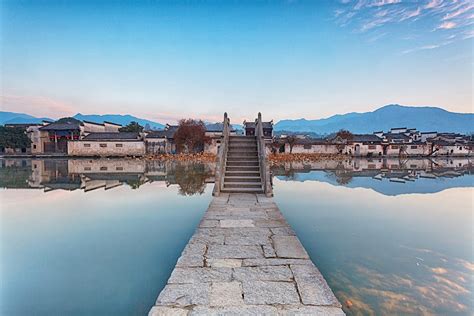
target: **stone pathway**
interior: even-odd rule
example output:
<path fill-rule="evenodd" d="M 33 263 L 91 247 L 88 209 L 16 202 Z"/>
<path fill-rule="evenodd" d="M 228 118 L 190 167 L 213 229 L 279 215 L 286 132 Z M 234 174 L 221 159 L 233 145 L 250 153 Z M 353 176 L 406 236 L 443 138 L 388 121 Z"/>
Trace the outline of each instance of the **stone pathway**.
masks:
<path fill-rule="evenodd" d="M 258 194 L 233 194 L 222 194 L 213 199 L 198 228 L 181 255 L 165 287 L 159 296 L 154 307 L 150 310 L 149 315 L 339 315 L 344 315 L 340 304 L 318 270 L 309 258 L 307 253 L 271 198 Z"/>

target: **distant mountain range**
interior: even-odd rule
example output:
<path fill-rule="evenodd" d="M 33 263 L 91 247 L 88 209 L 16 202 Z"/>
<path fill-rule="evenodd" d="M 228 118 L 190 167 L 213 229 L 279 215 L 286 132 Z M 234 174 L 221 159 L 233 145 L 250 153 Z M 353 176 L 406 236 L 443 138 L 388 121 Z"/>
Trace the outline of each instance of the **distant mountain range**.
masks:
<path fill-rule="evenodd" d="M 384 106 L 372 112 L 339 114 L 328 118 L 311 120 L 304 119 L 288 120 L 282 120 L 275 124 L 275 131 L 304 132 L 321 135 L 336 132 L 341 129 L 346 129 L 354 133 L 371 133 L 382 130 L 386 131 L 394 127 L 416 128 L 420 131 L 428 131 L 469 133 L 474 132 L 474 113 L 453 113 L 437 107 L 419 107 L 403 106 L 394 104 Z M 79 113 L 72 116 L 77 119 L 101 123 L 105 121 L 126 125 L 132 121 L 136 121 L 143 126 L 149 125 L 151 129 L 164 129 L 163 124 L 129 115 L 108 114 L 104 115 L 86 115 Z M 24 113 L 0 112 L 0 124 L 13 123 L 38 123 L 43 120 L 54 121 L 49 118 L 38 118 Z M 240 125 L 233 128 L 243 129 Z"/>
<path fill-rule="evenodd" d="M 80 113 L 73 116 L 73 117 L 80 120 L 84 120 L 92 122 L 101 123 L 105 121 L 123 125 L 124 126 L 128 124 L 132 121 L 137 121 L 140 125 L 145 126 L 148 124 L 151 129 L 163 129 L 164 125 L 160 123 L 144 119 L 139 118 L 131 115 L 118 115 L 114 114 L 98 115 L 84 115 Z M 4 112 L 0 111 L 0 125 L 8 124 L 31 123 L 41 123 L 42 120 L 51 121 L 55 121 L 54 119 L 48 118 L 39 118 L 26 114 L 22 113 L 8 112 Z"/>
<path fill-rule="evenodd" d="M 49 121 L 53 121 L 52 119 L 44 117 L 45 118 L 39 118 L 26 114 L 22 113 L 8 112 L 0 111 L 0 125 L 9 124 L 31 123 L 40 123 L 44 120 Z"/>
<path fill-rule="evenodd" d="M 140 125 L 145 126 L 148 124 L 151 129 L 162 129 L 166 126 L 162 124 L 157 122 L 156 122 L 140 118 L 130 115 L 119 115 L 115 114 L 97 115 L 86 115 L 79 113 L 73 116 L 73 117 L 80 120 L 101 123 L 105 121 L 123 125 L 124 126 L 128 124 L 133 121 L 138 122 Z"/>
<path fill-rule="evenodd" d="M 449 112 L 443 109 L 436 107 L 419 107 L 403 106 L 394 104 L 384 106 L 372 112 L 358 113 L 349 113 L 340 115 L 336 115 L 323 119 L 308 120 L 304 119 L 288 120 L 282 120 L 275 124 L 275 130 L 279 131 L 302 132 L 311 132 L 319 134 L 327 134 L 335 132 L 341 129 L 345 129 L 355 133 L 371 133 L 382 130 L 386 131 L 394 127 L 399 127 L 416 128 L 420 131 L 430 131 L 468 133 L 474 132 L 474 114 L 470 113 L 459 113 Z"/>

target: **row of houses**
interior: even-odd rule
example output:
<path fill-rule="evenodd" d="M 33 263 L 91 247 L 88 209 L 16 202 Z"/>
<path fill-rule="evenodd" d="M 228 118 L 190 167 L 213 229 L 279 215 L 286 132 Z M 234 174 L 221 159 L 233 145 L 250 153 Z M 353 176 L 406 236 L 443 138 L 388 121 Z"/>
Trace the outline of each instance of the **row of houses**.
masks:
<path fill-rule="evenodd" d="M 139 156 L 161 154 L 171 154 L 178 153 L 174 137 L 179 126 L 167 124 L 163 130 L 157 131 L 145 131 L 141 133 L 119 132 L 121 125 L 110 122 L 98 123 L 78 120 L 73 118 L 65 118 L 54 122 L 44 122 L 40 124 L 11 124 L 6 126 L 24 128 L 31 141 L 31 148 L 22 149 L 18 152 L 35 155 L 54 154 L 73 156 Z M 338 136 L 322 139 L 309 138 L 302 135 L 290 137 L 283 135 L 277 138 L 273 134 L 273 122 L 263 122 L 263 130 L 267 145 L 267 152 L 289 153 L 341 154 L 358 157 L 449 156 L 470 156 L 474 147 L 470 136 L 455 133 L 423 132 L 418 131 L 414 128 L 392 128 L 388 132 L 378 131 L 371 134 L 356 134 L 345 137 Z M 205 134 L 208 141 L 204 144 L 202 150 L 207 153 L 217 154 L 222 139 L 223 123 L 207 124 Z M 245 135 L 251 136 L 255 135 L 255 122 L 244 122 L 243 127 Z M 236 135 L 239 131 L 232 129 L 230 135 Z"/>
<path fill-rule="evenodd" d="M 139 156 L 159 154 L 173 154 L 178 153 L 174 137 L 179 125 L 171 125 L 167 124 L 163 130 L 138 132 L 120 132 L 121 125 L 110 122 L 98 123 L 78 120 L 73 118 L 65 118 L 54 122 L 44 122 L 40 124 L 8 124 L 4 127 L 23 128 L 31 141 L 31 148 L 13 148 L 3 149 L 3 154 L 29 154 L 37 156 L 48 155 L 87 156 Z M 223 123 L 207 124 L 205 134 L 207 140 L 202 148 L 203 152 L 217 154 L 221 141 L 223 129 Z M 237 134 L 237 130 L 231 130 L 231 134 Z"/>
<path fill-rule="evenodd" d="M 334 154 L 342 154 L 359 157 L 398 156 L 471 156 L 474 147 L 474 143 L 470 136 L 454 133 L 424 132 L 420 132 L 413 128 L 393 128 L 387 132 L 379 131 L 372 134 L 355 134 L 346 138 L 342 138 L 338 136 L 327 139 L 318 139 L 302 137 L 298 137 L 290 143 L 286 137 L 279 138 L 274 141 L 274 151 L 282 152 L 303 153 Z"/>

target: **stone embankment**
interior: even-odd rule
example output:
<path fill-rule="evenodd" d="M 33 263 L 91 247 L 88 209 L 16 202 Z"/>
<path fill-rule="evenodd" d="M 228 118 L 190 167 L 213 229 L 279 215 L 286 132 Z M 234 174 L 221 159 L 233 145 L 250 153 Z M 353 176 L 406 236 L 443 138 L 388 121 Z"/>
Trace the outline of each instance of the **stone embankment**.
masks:
<path fill-rule="evenodd" d="M 330 315 L 344 315 L 340 304 L 322 276 L 310 259 L 306 251 L 272 199 L 260 194 L 223 194 L 213 199 L 198 228 L 182 253 L 165 287 L 148 315 Z"/>

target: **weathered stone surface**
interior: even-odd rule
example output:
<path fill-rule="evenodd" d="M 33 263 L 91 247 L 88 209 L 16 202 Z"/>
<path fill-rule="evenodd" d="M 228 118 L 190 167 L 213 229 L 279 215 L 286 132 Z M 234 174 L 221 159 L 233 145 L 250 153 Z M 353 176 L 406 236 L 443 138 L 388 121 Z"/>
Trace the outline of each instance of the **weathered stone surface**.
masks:
<path fill-rule="evenodd" d="M 219 221 L 217 220 L 211 220 L 205 219 L 201 221 L 199 227 L 207 228 L 210 227 L 218 227 L 219 225 Z"/>
<path fill-rule="evenodd" d="M 298 307 L 286 307 L 279 309 L 279 315 L 291 316 L 296 315 L 300 316 L 301 315 L 305 315 L 334 316 L 342 316 L 346 314 L 341 309 L 336 307 L 322 306 L 300 306 Z"/>
<path fill-rule="evenodd" d="M 275 235 L 292 236 L 296 235 L 292 228 L 290 227 L 277 227 L 275 228 L 271 228 L 271 232 Z"/>
<path fill-rule="evenodd" d="M 220 220 L 220 227 L 224 228 L 237 227 L 255 227 L 253 220 L 249 220 L 245 219 L 246 220 L 234 220 L 228 219 L 226 220 Z"/>
<path fill-rule="evenodd" d="M 188 243 L 188 244 L 183 251 L 181 256 L 178 260 L 176 267 L 204 267 L 204 254 L 206 250 L 206 244 L 200 243 Z"/>
<path fill-rule="evenodd" d="M 319 272 L 314 266 L 303 247 L 271 198 L 250 194 L 224 194 L 217 198 L 214 198 L 199 227 L 182 253 L 165 287 L 158 297 L 156 304 L 150 311 L 150 315 L 343 315 L 339 304 Z"/>
<path fill-rule="evenodd" d="M 211 287 L 210 298 L 210 306 L 229 306 L 242 305 L 244 304 L 242 294 L 242 286 L 240 282 L 218 282 L 212 283 Z"/>
<path fill-rule="evenodd" d="M 232 270 L 229 268 L 175 268 L 172 273 L 168 281 L 169 284 L 178 283 L 193 283 L 216 282 L 223 282 L 230 281 L 232 276 Z"/>
<path fill-rule="evenodd" d="M 242 265 L 242 260 L 240 259 L 207 259 L 206 261 L 208 266 L 215 268 L 230 268 L 241 267 Z"/>
<path fill-rule="evenodd" d="M 263 253 L 264 251 L 264 256 L 267 258 L 276 257 L 276 253 L 273 247 L 274 246 L 268 245 L 262 245 Z"/>
<path fill-rule="evenodd" d="M 205 305 L 209 305 L 209 299 L 210 283 L 203 283 L 199 284 L 197 283 L 195 284 L 167 284 L 160 294 L 157 300 L 156 305 L 171 305 L 176 306 Z"/>
<path fill-rule="evenodd" d="M 293 258 L 308 259 L 309 257 L 306 251 L 296 236 L 272 236 L 274 246 L 277 256 L 283 258 Z"/>
<path fill-rule="evenodd" d="M 303 304 L 310 305 L 330 305 L 340 307 L 340 304 L 334 295 L 319 271 L 314 265 L 290 265 L 290 267 L 293 272 Z"/>
<path fill-rule="evenodd" d="M 222 235 L 212 234 L 208 231 L 204 229 L 199 229 L 193 236 L 190 241 L 190 243 L 203 243 L 208 245 L 215 244 L 224 244 L 224 237 L 226 237 Z"/>
<path fill-rule="evenodd" d="M 301 302 L 295 287 L 294 283 L 286 282 L 260 281 L 249 281 L 247 282 L 243 282 L 244 300 L 246 304 L 255 304 L 259 305 L 272 304 L 297 304 Z"/>
<path fill-rule="evenodd" d="M 240 281 L 248 281 L 252 280 L 259 281 L 284 281 L 291 282 L 293 279 L 293 275 L 289 267 L 285 266 L 260 266 L 258 267 L 247 267 L 235 268 L 233 274 L 233 279 Z"/>
<path fill-rule="evenodd" d="M 225 259 L 228 258 L 232 259 L 232 258 L 236 259 L 255 258 L 263 258 L 263 252 L 260 246 L 246 245 L 210 245 L 207 255 L 207 258 Z"/>
<path fill-rule="evenodd" d="M 183 308 L 179 308 L 162 306 L 153 306 L 148 315 L 149 316 L 184 316 L 188 314 L 189 310 Z"/>
<path fill-rule="evenodd" d="M 255 226 L 260 227 L 266 227 L 270 228 L 275 227 L 287 227 L 288 225 L 286 221 L 284 220 L 277 220 L 270 219 L 266 220 L 255 220 Z"/>
<path fill-rule="evenodd" d="M 196 307 L 191 311 L 190 315 L 206 315 L 217 316 L 215 315 L 223 316 L 221 315 L 232 316 L 238 316 L 242 315 L 249 316 L 256 315 L 254 316 L 266 315 L 278 315 L 278 309 L 272 306 L 258 305 L 241 305 L 243 306 L 219 307 L 204 307 L 200 306 Z"/>
<path fill-rule="evenodd" d="M 267 245 L 271 243 L 270 239 L 268 235 L 268 234 L 255 233 L 251 233 L 245 236 L 241 234 L 234 234 L 225 237 L 225 244 L 232 245 Z"/>
<path fill-rule="evenodd" d="M 242 266 L 267 266 L 290 265 L 290 264 L 297 265 L 312 265 L 312 264 L 311 260 L 307 259 L 288 259 L 272 258 L 269 258 L 265 259 L 244 259 L 242 263 Z"/>

